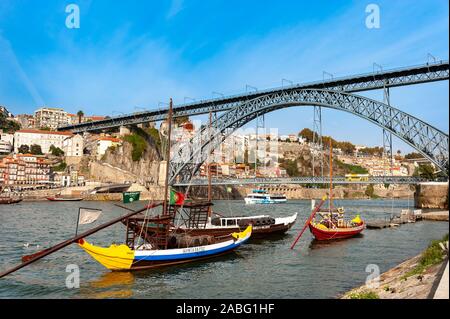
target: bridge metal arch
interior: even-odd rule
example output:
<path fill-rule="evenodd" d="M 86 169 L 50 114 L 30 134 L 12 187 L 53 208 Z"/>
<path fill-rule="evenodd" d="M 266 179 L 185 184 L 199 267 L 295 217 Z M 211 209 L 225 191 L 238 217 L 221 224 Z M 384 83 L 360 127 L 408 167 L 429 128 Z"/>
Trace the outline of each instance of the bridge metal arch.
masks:
<path fill-rule="evenodd" d="M 276 110 L 294 106 L 315 105 L 348 112 L 369 121 L 393 134 L 411 146 L 435 164 L 448 176 L 448 135 L 423 121 L 398 109 L 378 101 L 361 96 L 340 91 L 317 89 L 299 89 L 273 93 L 258 97 L 241 104 L 224 113 L 213 122 L 214 134 L 210 135 L 210 130 L 206 127 L 200 130 L 190 141 L 191 150 L 185 146 L 178 148 L 177 153 L 178 158 L 183 158 L 183 153 L 190 152 L 189 158 L 184 161 L 174 161 L 170 166 L 170 175 L 169 184 L 175 184 L 178 175 L 178 182 L 190 180 L 207 158 L 211 150 L 217 148 L 233 131 L 259 116 Z M 195 149 L 191 149 L 194 144 Z"/>

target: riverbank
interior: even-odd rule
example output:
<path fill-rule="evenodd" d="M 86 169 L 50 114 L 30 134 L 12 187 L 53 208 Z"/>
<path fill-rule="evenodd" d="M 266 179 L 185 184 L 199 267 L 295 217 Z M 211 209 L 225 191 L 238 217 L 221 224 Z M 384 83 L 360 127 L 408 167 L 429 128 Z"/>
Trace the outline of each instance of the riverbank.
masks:
<path fill-rule="evenodd" d="M 444 270 L 448 263 L 448 233 L 441 241 L 433 241 L 425 251 L 418 255 L 405 261 L 362 286 L 353 289 L 341 296 L 340 299 L 430 299 L 434 297 L 437 289 L 440 285 L 441 281 L 448 281 L 448 270 L 445 274 Z M 439 243 L 447 242 L 447 252 L 443 251 Z M 446 297 L 448 299 L 448 291 Z"/>

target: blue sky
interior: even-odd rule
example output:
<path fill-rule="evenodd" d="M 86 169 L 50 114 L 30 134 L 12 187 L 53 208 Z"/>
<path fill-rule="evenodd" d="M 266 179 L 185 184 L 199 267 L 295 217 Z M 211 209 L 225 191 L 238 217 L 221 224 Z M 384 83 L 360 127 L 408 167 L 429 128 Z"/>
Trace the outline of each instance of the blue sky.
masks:
<path fill-rule="evenodd" d="M 425 63 L 429 52 L 438 59 L 449 59 L 448 0 L 416 1 L 238 1 L 171 0 L 166 1 L 108 0 L 50 1 L 0 0 L 0 104 L 6 106 L 15 114 L 32 112 L 40 106 L 62 107 L 71 113 L 82 109 L 86 114 L 115 115 L 154 108 L 173 97 L 176 104 L 183 103 L 186 97 L 198 99 L 212 96 L 213 91 L 228 94 L 243 92 L 247 84 L 261 89 L 281 85 L 282 77 L 298 83 L 322 79 L 322 71 L 332 73 L 335 77 L 372 71 L 374 61 L 385 69 Z M 423 85 L 393 89 L 391 104 L 426 121 L 448 133 L 449 105 L 448 81 Z M 377 145 L 381 143 L 381 130 L 365 121 L 339 111 L 323 110 L 324 134 L 330 134 L 340 140 L 349 140 L 357 144 Z M 295 132 L 304 127 L 312 127 L 312 107 L 298 107 L 275 112 L 266 117 L 266 126 L 279 129 L 280 134 Z M 366 7 L 370 2 L 380 6 L 381 28 L 369 29 L 365 27 Z M 65 7 L 73 2 L 80 7 L 81 19 L 79 29 L 67 29 Z M 382 99 L 382 92 L 378 91 L 363 94 L 373 98 Z M 395 140 L 394 147 L 407 151 L 411 150 L 403 143 Z"/>

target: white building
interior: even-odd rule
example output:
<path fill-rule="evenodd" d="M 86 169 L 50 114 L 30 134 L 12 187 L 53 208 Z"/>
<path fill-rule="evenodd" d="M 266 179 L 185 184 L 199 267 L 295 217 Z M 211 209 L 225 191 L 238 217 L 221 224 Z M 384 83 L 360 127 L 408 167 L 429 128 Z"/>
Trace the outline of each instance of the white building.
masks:
<path fill-rule="evenodd" d="M 17 153 L 21 145 L 28 145 L 30 148 L 32 144 L 41 145 L 41 151 L 45 154 L 50 152 L 50 146 L 53 145 L 58 148 L 63 149 L 63 143 L 66 138 L 74 136 L 72 133 L 64 132 L 54 132 L 38 130 L 28 129 L 24 130 L 20 130 L 15 132 L 14 137 L 14 152 Z"/>
<path fill-rule="evenodd" d="M 105 153 L 108 148 L 112 146 L 116 146 L 120 144 L 121 140 L 117 138 L 105 136 L 99 136 L 97 140 L 97 159 L 101 159 L 101 158 Z"/>
<path fill-rule="evenodd" d="M 63 140 L 62 150 L 64 151 L 64 155 L 66 156 L 77 157 L 83 156 L 83 151 L 84 145 L 83 138 L 82 136 L 77 134 L 77 135 L 72 136 L 67 138 Z"/>
<path fill-rule="evenodd" d="M 0 128 L 0 140 L 6 142 L 7 142 L 12 145 L 14 144 L 14 134 L 6 133 L 4 133 Z"/>
<path fill-rule="evenodd" d="M 63 109 L 59 108 L 54 108 L 44 107 L 35 111 L 34 116 L 35 114 L 35 127 L 39 129 L 40 128 L 48 127 L 49 128 L 55 130 L 57 127 L 67 125 L 69 120 L 68 114 Z"/>
<path fill-rule="evenodd" d="M 6 141 L 2 140 L 0 140 L 0 154 L 8 154 L 12 152 L 12 144 Z"/>

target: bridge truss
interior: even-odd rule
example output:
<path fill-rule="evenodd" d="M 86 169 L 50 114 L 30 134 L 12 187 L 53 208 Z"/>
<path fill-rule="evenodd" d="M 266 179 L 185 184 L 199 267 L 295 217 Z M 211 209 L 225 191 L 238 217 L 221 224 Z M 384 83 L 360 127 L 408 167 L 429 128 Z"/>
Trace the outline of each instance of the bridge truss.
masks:
<path fill-rule="evenodd" d="M 448 135 L 415 117 L 386 104 L 364 97 L 339 91 L 316 89 L 294 89 L 268 94 L 258 97 L 236 106 L 223 114 L 211 124 L 216 129 L 212 135 L 208 127 L 202 128 L 190 141 L 177 144 L 174 158 L 170 164 L 170 175 L 169 184 L 190 181 L 209 156 L 208 150 L 215 149 L 238 128 L 253 120 L 259 115 L 271 112 L 282 108 L 305 105 L 320 106 L 348 112 L 371 122 L 396 136 L 414 148 L 436 165 L 448 176 Z"/>

